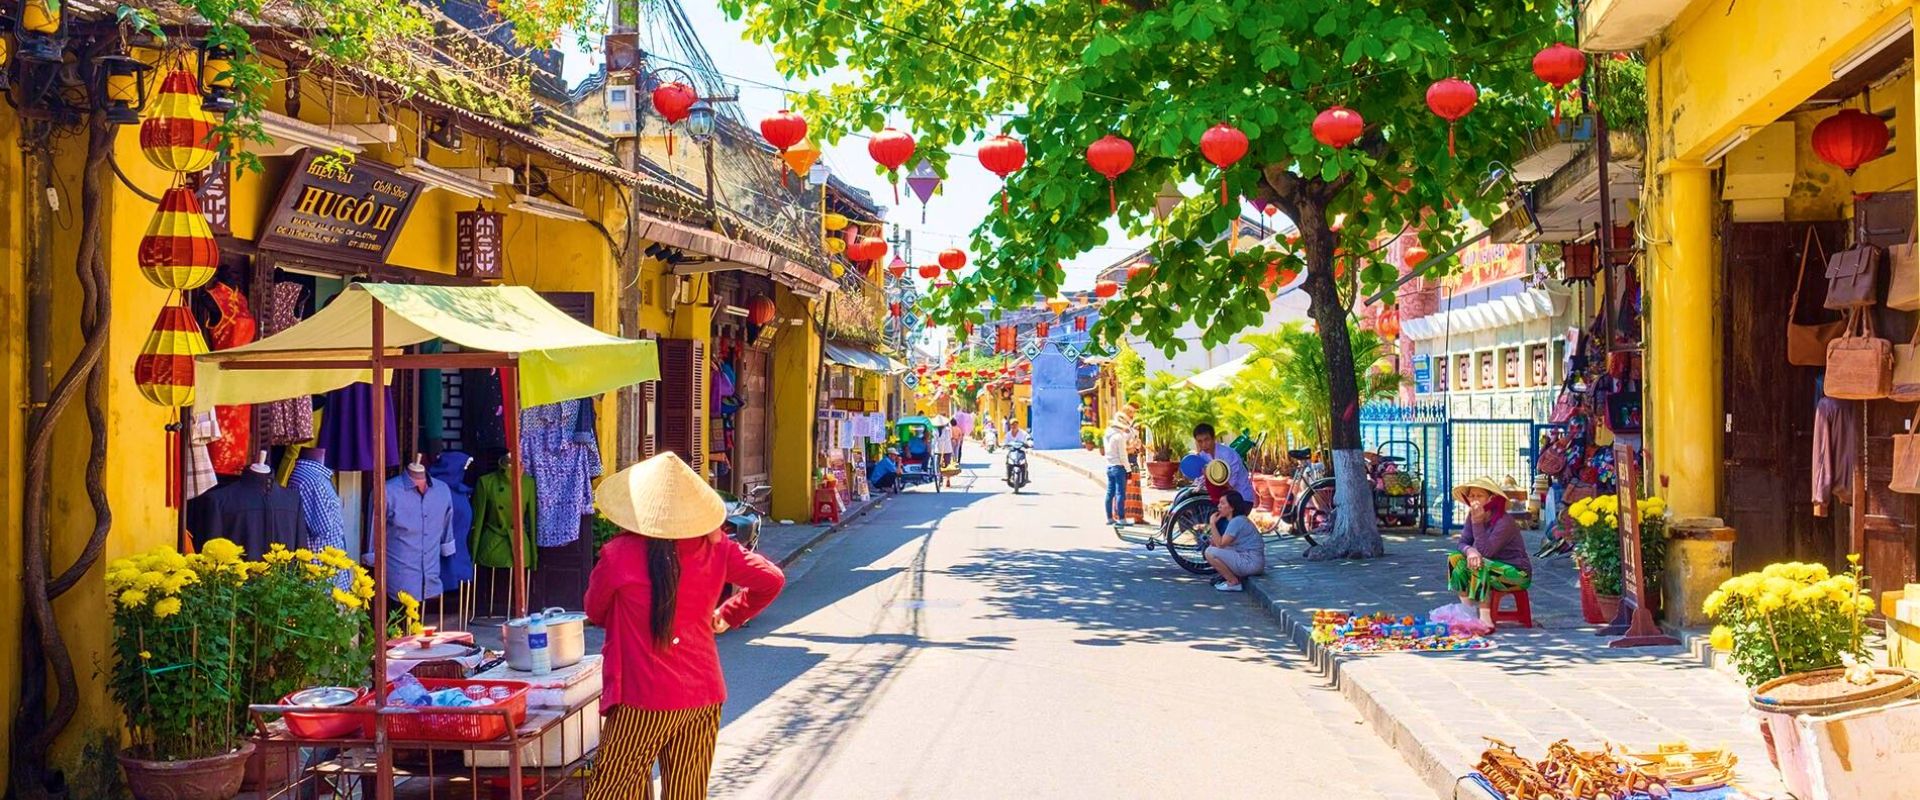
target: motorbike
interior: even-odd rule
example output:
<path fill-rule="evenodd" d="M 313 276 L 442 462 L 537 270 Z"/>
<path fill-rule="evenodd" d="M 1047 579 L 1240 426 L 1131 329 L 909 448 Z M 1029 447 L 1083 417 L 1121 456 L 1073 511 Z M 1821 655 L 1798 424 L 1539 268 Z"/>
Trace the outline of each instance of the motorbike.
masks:
<path fill-rule="evenodd" d="M 722 524 L 723 532 L 749 552 L 756 550 L 761 528 L 767 515 L 764 506 L 772 491 L 771 485 L 761 485 L 748 488 L 745 497 L 735 497 L 723 492 L 722 496 L 726 510 L 726 516 Z"/>
<path fill-rule="evenodd" d="M 1008 451 L 1005 459 L 1006 481 L 1016 494 L 1030 482 L 1027 449 L 1027 443 L 1018 441 L 1008 445 Z"/>

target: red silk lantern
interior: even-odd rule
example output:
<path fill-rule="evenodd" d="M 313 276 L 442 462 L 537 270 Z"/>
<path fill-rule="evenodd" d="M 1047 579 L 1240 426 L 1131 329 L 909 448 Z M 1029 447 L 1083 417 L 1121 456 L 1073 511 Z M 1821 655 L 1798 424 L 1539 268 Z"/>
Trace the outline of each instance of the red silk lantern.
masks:
<path fill-rule="evenodd" d="M 957 271 L 966 265 L 967 259 L 965 252 L 957 248 L 948 248 L 941 251 L 937 257 L 939 264 L 949 271 Z"/>
<path fill-rule="evenodd" d="M 1532 68 L 1536 77 L 1552 86 L 1556 91 L 1576 80 L 1584 73 L 1586 66 L 1586 56 L 1580 51 L 1563 43 L 1555 43 L 1540 51 L 1533 57 Z M 1557 125 L 1560 119 L 1559 99 L 1555 96 L 1553 108 L 1553 121 Z"/>
<path fill-rule="evenodd" d="M 970 321 L 966 321 L 962 323 L 961 328 L 964 336 L 969 337 L 973 330 L 973 323 Z M 970 378 L 972 375 L 972 371 L 965 371 L 965 376 Z"/>
<path fill-rule="evenodd" d="M 1263 215 L 1270 218 L 1278 214 L 1279 210 L 1277 206 L 1271 203 L 1268 203 L 1263 207 L 1262 212 Z"/>
<path fill-rule="evenodd" d="M 889 304 L 890 317 L 899 318 L 903 316 L 903 304 L 899 301 L 894 301 Z"/>
<path fill-rule="evenodd" d="M 1018 170 L 1024 165 L 1027 153 L 1023 143 L 1003 133 L 990 138 L 979 147 L 977 155 L 981 165 L 1002 179 L 1003 183 L 1001 194 L 1003 214 L 1009 214 L 1007 197 L 1004 182 L 1011 173 Z"/>
<path fill-rule="evenodd" d="M 1317 115 L 1311 126 L 1312 134 L 1317 141 L 1336 149 L 1343 149 L 1359 138 L 1364 131 L 1364 120 L 1358 112 L 1341 106 L 1333 106 Z"/>
<path fill-rule="evenodd" d="M 789 148 L 803 141 L 808 133 L 808 123 L 802 115 L 783 109 L 763 119 L 760 123 L 760 129 L 765 139 L 772 145 L 783 153 Z"/>
<path fill-rule="evenodd" d="M 908 264 L 897 255 L 887 268 L 889 273 L 893 278 L 898 279 L 903 278 L 909 268 Z"/>
<path fill-rule="evenodd" d="M 1224 171 L 1246 155 L 1249 147 L 1248 139 L 1244 133 L 1224 121 L 1206 130 L 1200 141 L 1200 148 L 1204 157 L 1222 170 L 1221 185 L 1221 205 L 1228 205 L 1227 184 Z"/>
<path fill-rule="evenodd" d="M 134 377 L 137 390 L 149 401 L 164 407 L 184 407 L 192 404 L 194 397 L 194 357 L 208 352 L 207 343 L 194 318 L 190 307 L 182 300 L 163 307 L 148 337 L 134 361 Z"/>
<path fill-rule="evenodd" d="M 857 238 L 847 249 L 848 258 L 852 261 L 876 261 L 884 257 L 888 247 L 885 240 L 875 237 L 863 237 Z"/>
<path fill-rule="evenodd" d="M 749 321 L 756 326 L 764 326 L 773 321 L 777 311 L 774 301 L 765 295 L 758 295 L 751 300 L 748 307 L 749 315 Z"/>
<path fill-rule="evenodd" d="M 874 161 L 888 169 L 890 180 L 893 184 L 894 200 L 897 205 L 899 201 L 897 178 L 897 170 L 912 157 L 915 149 L 915 141 L 911 136 L 891 127 L 887 127 L 872 137 L 867 144 L 870 156 Z"/>
<path fill-rule="evenodd" d="M 143 154 L 156 167 L 172 173 L 191 173 L 208 169 L 217 155 L 218 149 L 214 134 L 216 125 L 211 115 L 203 109 L 200 83 L 192 71 L 176 68 L 167 73 L 149 107 L 149 116 L 140 124 L 139 141 Z"/>
<path fill-rule="evenodd" d="M 1119 284 L 1110 280 L 1100 280 L 1095 283 L 1094 288 L 1094 293 L 1097 298 L 1109 298 L 1115 296 L 1118 292 L 1119 288 Z"/>
<path fill-rule="evenodd" d="M 1085 316 L 1078 316 L 1074 318 L 1074 330 L 1078 332 L 1087 330 L 1088 318 Z"/>
<path fill-rule="evenodd" d="M 1877 116 L 1848 107 L 1819 122 L 1813 131 L 1811 141 L 1814 151 L 1823 161 L 1841 168 L 1851 175 L 1858 167 L 1883 155 L 1888 145 L 1890 136 L 1886 123 Z"/>
<path fill-rule="evenodd" d="M 1471 111 L 1477 102 L 1477 90 L 1473 85 L 1461 79 L 1449 77 L 1433 83 L 1426 92 L 1426 102 L 1432 112 L 1449 122 L 1448 141 L 1449 156 L 1455 155 L 1454 136 L 1455 123 Z"/>
<path fill-rule="evenodd" d="M 192 190 L 183 185 L 165 191 L 145 234 L 139 242 L 137 260 L 141 275 L 160 288 L 184 291 L 202 287 L 214 278 L 219 262 L 219 250 L 210 227 Z"/>
<path fill-rule="evenodd" d="M 1143 260 L 1137 260 L 1127 267 L 1125 275 L 1128 282 L 1131 282 L 1141 274 L 1147 271 L 1151 265 L 1147 262 Z"/>
<path fill-rule="evenodd" d="M 669 126 L 668 131 L 667 150 L 670 157 L 673 153 L 674 139 L 672 125 L 689 117 L 691 107 L 698 101 L 698 96 L 694 89 L 684 82 L 672 81 L 658 86 L 651 91 L 651 101 L 655 110 Z"/>
<path fill-rule="evenodd" d="M 1400 337 L 1401 329 L 1400 313 L 1396 306 L 1382 310 L 1376 321 L 1375 326 L 1378 333 L 1384 338 L 1390 341 L 1396 340 Z"/>
<path fill-rule="evenodd" d="M 1280 261 L 1272 261 L 1267 264 L 1266 272 L 1261 283 L 1262 289 L 1270 292 L 1291 284 L 1298 276 L 1298 271 L 1290 261 L 1285 269 L 1280 269 Z"/>
<path fill-rule="evenodd" d="M 1042 321 L 1035 324 L 1035 332 L 1037 337 L 1041 339 L 1049 338 L 1050 328 L 1050 322 Z"/>
<path fill-rule="evenodd" d="M 1135 151 L 1133 145 L 1127 140 L 1115 135 L 1109 134 L 1089 145 L 1086 151 L 1086 160 L 1093 169 L 1108 178 L 1110 193 L 1110 212 L 1117 212 L 1117 198 L 1113 184 L 1114 180 L 1129 169 L 1134 161 Z"/>
<path fill-rule="evenodd" d="M 938 277 L 941 271 L 938 265 L 934 264 L 926 264 L 918 267 L 918 273 L 921 278 L 928 279 L 934 279 Z"/>
<path fill-rule="evenodd" d="M 1429 258 L 1430 254 L 1423 246 L 1416 242 L 1408 245 L 1405 249 L 1403 255 L 1403 261 L 1408 269 L 1417 269 L 1419 265 Z"/>

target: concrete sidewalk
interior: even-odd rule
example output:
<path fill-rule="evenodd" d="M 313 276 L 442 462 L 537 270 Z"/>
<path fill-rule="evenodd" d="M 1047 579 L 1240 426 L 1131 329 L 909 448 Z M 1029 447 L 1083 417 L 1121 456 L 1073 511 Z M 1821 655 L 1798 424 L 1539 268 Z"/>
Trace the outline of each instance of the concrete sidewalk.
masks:
<path fill-rule="evenodd" d="M 1325 609 L 1419 615 L 1456 600 L 1445 588 L 1445 558 L 1452 540 L 1435 536 L 1388 535 L 1388 556 L 1368 561 L 1306 562 L 1293 541 L 1270 546 L 1268 574 L 1249 580 L 1250 595 L 1374 727 L 1440 797 L 1482 796 L 1455 782 L 1474 766 L 1490 735 L 1536 756 L 1560 738 L 1586 748 L 1609 741 L 1636 747 L 1683 740 L 1697 747 L 1728 747 L 1739 757 L 1742 786 L 1758 798 L 1780 793 L 1783 789 L 1747 712 L 1746 691 L 1733 677 L 1707 666 L 1684 646 L 1614 650 L 1579 617 L 1577 579 L 1567 558 L 1540 563 L 1530 592 L 1536 629 L 1501 628 L 1495 649 L 1470 652 L 1335 656 L 1311 641 L 1311 610 Z M 1042 456 L 1072 466 L 1086 464 L 1073 451 L 1048 451 Z M 1104 475 L 1076 468 L 1090 478 L 1104 482 Z"/>
<path fill-rule="evenodd" d="M 1107 484 L 1106 472 L 1108 465 L 1104 455 L 1098 451 L 1084 449 L 1031 451 L 1034 456 L 1084 476 L 1104 488 Z M 1154 489 L 1149 479 L 1142 471 L 1140 475 L 1143 505 L 1147 508 L 1147 521 L 1151 524 L 1158 524 L 1158 511 L 1173 499 L 1175 491 Z M 1089 509 L 1089 514 L 1098 513 L 1098 509 Z"/>

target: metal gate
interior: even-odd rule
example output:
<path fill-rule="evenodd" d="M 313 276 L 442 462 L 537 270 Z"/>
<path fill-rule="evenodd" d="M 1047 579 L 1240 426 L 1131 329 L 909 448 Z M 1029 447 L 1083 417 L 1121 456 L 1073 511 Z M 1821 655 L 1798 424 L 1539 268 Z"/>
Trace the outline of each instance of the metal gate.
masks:
<path fill-rule="evenodd" d="M 1535 453 L 1544 434 L 1557 427 L 1526 417 L 1448 418 L 1447 410 L 1442 403 L 1422 403 L 1412 406 L 1380 402 L 1363 408 L 1361 427 L 1362 443 L 1371 452 L 1392 441 L 1411 441 L 1419 448 L 1421 463 L 1417 465 L 1427 480 L 1428 524 L 1448 533 L 1464 523 L 1466 509 L 1453 501 L 1450 490 L 1456 483 L 1486 475 L 1504 483 L 1509 481 L 1530 492 L 1534 479 Z"/>

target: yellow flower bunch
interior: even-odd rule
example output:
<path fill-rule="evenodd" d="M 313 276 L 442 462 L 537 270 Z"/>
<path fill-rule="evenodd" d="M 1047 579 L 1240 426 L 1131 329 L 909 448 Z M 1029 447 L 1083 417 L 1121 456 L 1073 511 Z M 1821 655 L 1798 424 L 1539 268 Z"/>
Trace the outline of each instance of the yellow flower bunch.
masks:
<path fill-rule="evenodd" d="M 1719 623 L 1709 636 L 1715 649 L 1731 653 L 1735 665 L 1752 686 L 1785 674 L 1838 665 L 1846 654 L 1863 655 L 1862 623 L 1873 611 L 1872 598 L 1863 592 L 1863 578 L 1856 558 L 1850 557 L 1851 569 L 1836 576 L 1823 564 L 1792 562 L 1773 563 L 1761 570 L 1731 577 L 1705 598 L 1701 610 Z"/>
<path fill-rule="evenodd" d="M 1599 495 L 1573 502 L 1565 512 L 1578 524 L 1584 527 L 1604 526 L 1617 529 L 1618 525 L 1619 500 L 1616 495 Z M 1667 507 L 1663 497 L 1651 496 L 1638 501 L 1636 505 L 1643 522 L 1664 517 Z"/>

